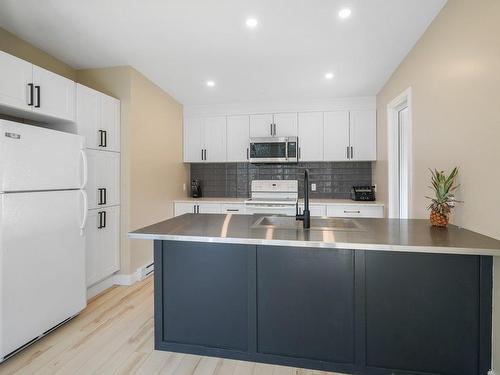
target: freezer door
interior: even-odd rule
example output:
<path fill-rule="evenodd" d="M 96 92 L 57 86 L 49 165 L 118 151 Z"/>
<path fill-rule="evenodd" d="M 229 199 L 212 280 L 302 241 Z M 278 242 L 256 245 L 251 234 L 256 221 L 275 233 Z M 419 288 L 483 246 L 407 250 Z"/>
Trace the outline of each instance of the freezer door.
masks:
<path fill-rule="evenodd" d="M 84 138 L 76 135 L 9 121 L 0 120 L 0 192 L 31 191 L 80 188 L 84 185 L 86 177 L 86 162 L 84 150 Z"/>
<path fill-rule="evenodd" d="M 59 323 L 81 311 L 86 305 L 85 266 L 84 238 L 81 227 L 85 219 L 85 198 L 81 190 L 68 191 L 17 193 L 0 194 L 0 362 L 2 357 L 42 334 Z"/>

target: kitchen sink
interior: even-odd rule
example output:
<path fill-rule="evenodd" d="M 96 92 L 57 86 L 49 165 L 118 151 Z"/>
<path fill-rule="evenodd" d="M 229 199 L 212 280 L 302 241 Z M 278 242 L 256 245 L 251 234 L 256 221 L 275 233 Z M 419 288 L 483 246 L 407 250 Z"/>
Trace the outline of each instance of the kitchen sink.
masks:
<path fill-rule="evenodd" d="M 351 219 L 332 218 L 318 217 L 311 217 L 310 224 L 310 230 L 319 230 L 326 231 L 324 230 L 341 231 L 364 231 L 363 227 L 356 222 L 358 221 Z M 279 216 L 262 216 L 252 226 L 252 228 L 259 229 L 271 228 L 274 229 L 303 229 L 303 222 L 295 220 L 295 217 Z"/>

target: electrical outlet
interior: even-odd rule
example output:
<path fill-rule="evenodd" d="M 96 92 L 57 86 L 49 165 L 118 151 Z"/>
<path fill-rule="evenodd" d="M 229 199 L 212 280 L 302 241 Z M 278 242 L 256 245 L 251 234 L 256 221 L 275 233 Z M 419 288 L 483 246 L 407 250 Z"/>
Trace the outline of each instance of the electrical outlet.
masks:
<path fill-rule="evenodd" d="M 317 184 L 313 183 L 311 185 L 311 191 L 316 191 L 316 185 Z"/>

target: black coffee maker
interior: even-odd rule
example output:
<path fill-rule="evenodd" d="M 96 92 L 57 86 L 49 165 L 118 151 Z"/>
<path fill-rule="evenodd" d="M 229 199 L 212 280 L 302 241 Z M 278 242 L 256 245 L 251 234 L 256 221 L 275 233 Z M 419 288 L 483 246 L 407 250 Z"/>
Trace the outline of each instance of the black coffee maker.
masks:
<path fill-rule="evenodd" d="M 193 198 L 201 198 L 202 196 L 201 181 L 194 179 L 193 179 L 191 183 L 191 194 Z"/>

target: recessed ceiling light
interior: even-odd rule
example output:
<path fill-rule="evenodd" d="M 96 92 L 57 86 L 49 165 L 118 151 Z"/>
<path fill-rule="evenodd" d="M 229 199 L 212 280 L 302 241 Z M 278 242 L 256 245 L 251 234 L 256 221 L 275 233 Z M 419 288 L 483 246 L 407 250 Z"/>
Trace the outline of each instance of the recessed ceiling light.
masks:
<path fill-rule="evenodd" d="M 347 8 L 344 8 L 339 11 L 338 16 L 343 19 L 349 18 L 351 14 L 351 9 Z"/>
<path fill-rule="evenodd" d="M 246 21 L 246 26 L 251 29 L 252 29 L 256 28 L 258 24 L 258 20 L 254 18 L 248 18 Z"/>
<path fill-rule="evenodd" d="M 209 87 L 213 87 L 215 86 L 215 82 L 212 80 L 208 80 L 207 82 L 206 80 L 206 85 Z"/>
<path fill-rule="evenodd" d="M 325 78 L 329 80 L 333 79 L 334 78 L 334 74 L 331 72 L 329 72 L 325 74 Z"/>

